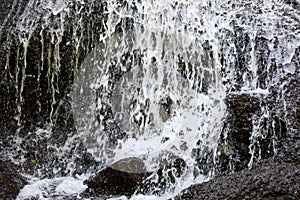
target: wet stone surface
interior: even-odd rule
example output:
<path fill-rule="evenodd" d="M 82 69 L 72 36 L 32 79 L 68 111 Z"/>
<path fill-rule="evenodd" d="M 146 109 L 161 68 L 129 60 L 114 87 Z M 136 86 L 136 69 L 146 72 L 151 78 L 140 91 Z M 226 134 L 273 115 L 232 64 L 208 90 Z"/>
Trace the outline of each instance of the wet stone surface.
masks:
<path fill-rule="evenodd" d="M 236 159 L 235 166 L 236 164 L 236 170 L 242 169 L 246 167 L 250 158 L 249 149 L 250 142 L 249 138 L 250 138 L 253 127 L 252 120 L 254 114 L 258 111 L 259 107 L 260 101 L 259 97 L 253 96 L 249 94 L 229 94 L 226 99 L 228 108 L 228 112 L 229 114 L 226 120 L 226 124 L 228 129 L 227 141 L 230 148 L 225 153 L 232 154 Z"/>
<path fill-rule="evenodd" d="M 206 183 L 193 186 L 182 192 L 183 193 L 174 199 L 298 199 L 300 188 L 300 165 L 287 163 L 275 164 L 269 165 L 269 163 L 265 166 L 261 166 L 251 170 L 243 170 L 234 174 L 216 178 Z"/>
<path fill-rule="evenodd" d="M 15 199 L 19 192 L 26 184 L 26 179 L 19 174 L 17 166 L 14 165 L 8 162 L 0 160 L 0 199 Z"/>
<path fill-rule="evenodd" d="M 217 177 L 208 182 L 192 186 L 184 191 L 174 199 L 250 199 L 298 199 L 300 195 L 300 161 L 299 138 L 290 138 L 285 141 L 281 150 L 281 153 L 276 157 L 265 160 L 258 165 L 254 166 L 251 170 L 247 169 L 242 170 L 233 174 Z"/>
<path fill-rule="evenodd" d="M 85 181 L 85 183 L 88 187 L 82 195 L 85 197 L 119 195 L 125 195 L 129 196 L 133 195 L 136 190 L 141 186 L 143 181 L 150 173 L 145 172 L 145 167 L 143 161 L 135 158 L 130 158 L 132 159 L 127 159 L 119 161 L 101 171 L 94 176 Z"/>
<path fill-rule="evenodd" d="M 165 187 L 167 187 L 168 183 L 174 183 L 176 178 L 178 178 L 185 171 L 186 163 L 181 159 L 174 159 L 172 163 L 168 165 L 162 167 L 156 171 L 151 172 L 147 172 L 143 160 L 136 158 L 128 158 L 119 161 L 104 169 L 99 172 L 94 176 L 85 181 L 85 184 L 89 187 L 80 195 L 83 197 L 88 197 L 113 196 L 124 195 L 129 197 L 135 194 L 155 194 L 159 195 L 163 194 Z M 153 182 L 148 178 L 153 175 L 159 180 L 157 182 Z M 167 175 L 165 174 L 167 171 Z"/>

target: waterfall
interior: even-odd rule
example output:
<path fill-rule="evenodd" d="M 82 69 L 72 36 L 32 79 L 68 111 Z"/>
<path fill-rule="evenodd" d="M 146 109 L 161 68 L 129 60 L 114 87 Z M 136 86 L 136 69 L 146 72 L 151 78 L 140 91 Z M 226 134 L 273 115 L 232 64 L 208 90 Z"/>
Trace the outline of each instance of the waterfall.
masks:
<path fill-rule="evenodd" d="M 201 18 L 208 18 L 211 14 L 203 3 L 189 2 L 127 2 L 122 5 L 117 2 L 110 1 L 107 5 L 108 15 L 106 30 L 101 37 L 100 43 L 85 59 L 74 83 L 73 100 L 73 108 L 77 129 L 87 149 L 104 167 L 123 159 L 138 158 L 144 161 L 146 169 L 136 169 L 140 171 L 155 171 L 171 163 L 176 159 L 182 159 L 186 165 L 184 173 L 173 183 L 169 187 L 174 189 L 181 184 L 191 184 L 198 176 L 203 179 L 203 170 L 198 168 L 198 161 L 204 159 L 209 155 L 212 159 L 211 164 L 215 164 L 218 143 L 226 110 L 224 101 L 225 95 L 221 80 L 221 66 L 218 61 L 217 42 L 213 36 L 217 30 L 205 27 Z M 129 166 L 118 165 L 118 170 L 127 171 Z M 213 175 L 215 170 L 212 166 L 205 175 Z"/>
<path fill-rule="evenodd" d="M 251 104 L 251 109 L 244 122 L 251 124 L 250 135 L 243 135 L 248 155 L 246 165 L 250 168 L 266 156 L 276 154 L 279 138 L 291 126 L 286 115 L 265 103 L 273 99 L 285 108 L 285 82 L 280 81 L 285 77 L 299 72 L 293 63 L 296 50 L 300 46 L 298 22 L 299 10 L 281 0 L 241 0 L 236 2 L 215 0 L 190 1 L 186 0 L 125 0 L 86 1 L 78 0 L 28 1 L 21 15 L 16 20 L 15 29 L 7 33 L 1 32 L 8 22 L 8 18 L 1 22 L 0 37 L 7 37 L 2 77 L 2 82 L 13 83 L 8 93 L 14 95 L 14 109 L 6 114 L 14 124 L 11 139 L 0 151 L 16 164 L 20 164 L 32 182 L 20 192 L 19 199 L 43 195 L 43 190 L 49 198 L 62 194 L 68 183 L 78 184 L 69 193 L 82 192 L 85 188 L 82 181 L 93 174 L 110 166 L 120 171 L 128 172 L 128 168 L 135 169 L 131 173 L 152 172 L 143 184 L 150 184 L 143 196 L 154 194 L 166 199 L 174 196 L 193 184 L 204 182 L 219 174 L 234 172 L 240 165 L 240 151 L 234 142 L 234 133 L 230 119 L 234 109 L 232 99 L 239 98 Z M 144 164 L 140 169 L 126 164 L 112 165 L 126 159 L 136 159 Z M 36 194 L 28 194 L 31 188 L 39 188 Z M 172 166 L 177 161 L 183 162 L 181 166 Z M 33 167 L 34 171 L 26 170 L 28 165 Z M 138 198 L 141 191 L 137 191 L 134 198 Z M 271 144 L 265 147 L 266 140 Z M 14 1 L 12 9 L 18 4 Z M 277 87 L 279 92 L 273 95 Z M 86 158 L 90 164 L 85 164 Z"/>
<path fill-rule="evenodd" d="M 196 30 L 205 30 L 201 23 L 186 11 L 197 6 L 201 9 L 200 4 L 195 3 L 173 5 L 172 2 L 137 3 L 132 2 L 121 8 L 117 3 L 110 2 L 107 9 L 111 12 L 108 16 L 107 28 L 100 45 L 89 54 L 83 63 L 77 79 L 74 83 L 75 87 L 73 95 L 74 105 L 74 113 L 78 130 L 82 130 L 83 134 L 86 138 L 85 142 L 91 152 L 97 157 L 102 150 L 100 146 L 106 144 L 110 147 L 114 142 L 120 156 L 135 156 L 141 149 L 134 150 L 132 145 L 140 139 L 147 143 L 147 140 L 158 142 L 149 153 L 155 149 L 159 152 L 159 146 L 169 146 L 171 147 L 162 147 L 161 151 L 172 151 L 171 146 L 174 150 L 174 154 L 186 154 L 188 158 L 199 139 L 211 149 L 215 146 L 222 127 L 222 119 L 225 113 L 225 106 L 222 102 L 225 96 L 222 86 L 220 74 L 220 64 L 214 59 L 217 55 L 217 51 L 211 47 L 204 47 L 204 43 L 213 46 L 214 40 L 207 41 L 205 35 L 198 34 Z M 105 131 L 107 124 L 118 126 L 120 133 Z M 186 152 L 180 150 L 184 142 L 187 147 Z M 190 31 L 186 26 L 193 23 L 194 27 Z M 166 145 L 162 142 L 165 137 L 170 144 Z M 130 28 L 126 27 L 131 19 L 133 24 Z M 213 30 L 209 30 L 209 35 L 213 34 Z M 121 134 L 118 139 L 116 134 Z M 125 152 L 123 148 L 129 148 Z M 126 144 L 127 141 L 133 144 Z M 98 159 L 103 158 L 102 154 Z"/>

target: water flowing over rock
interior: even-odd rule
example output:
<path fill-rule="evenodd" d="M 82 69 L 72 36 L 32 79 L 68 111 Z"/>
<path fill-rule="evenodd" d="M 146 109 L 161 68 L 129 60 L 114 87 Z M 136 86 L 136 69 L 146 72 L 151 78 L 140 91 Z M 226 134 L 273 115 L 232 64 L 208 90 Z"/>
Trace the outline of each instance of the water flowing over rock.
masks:
<path fill-rule="evenodd" d="M 297 199 L 299 191 L 300 75 L 300 3 L 296 1 L 267 0 L 243 0 L 239 1 L 217 0 L 188 1 L 182 0 L 123 0 L 8 0 L 0 5 L 0 158 L 5 160 L 0 162 L 0 188 L 8 198 L 30 199 L 49 198 L 92 198 L 125 195 L 129 198 L 153 198 L 168 199 L 177 195 L 176 199 L 284 198 Z M 29 179 L 27 184 L 21 173 Z"/>
<path fill-rule="evenodd" d="M 271 92 L 263 103 L 269 107 L 270 113 L 271 127 L 263 123 L 263 128 L 267 131 L 264 139 L 270 137 L 270 134 L 275 134 L 277 152 L 272 152 L 272 148 L 268 145 L 272 144 L 272 139 L 267 139 L 259 144 L 263 146 L 261 153 L 262 157 L 260 162 L 254 165 L 252 169 L 244 169 L 238 172 L 224 176 L 220 176 L 208 182 L 192 186 L 184 191 L 174 199 L 255 199 L 259 198 L 264 199 L 299 199 L 300 184 L 300 147 L 299 138 L 300 128 L 299 124 L 300 120 L 299 115 L 299 101 L 300 97 L 299 93 L 300 87 L 298 79 L 294 78 L 299 77 L 299 73 L 289 74 L 277 81 L 270 90 Z M 248 160 L 250 155 L 244 152 L 242 147 L 246 145 L 250 142 L 249 135 L 252 131 L 253 126 L 249 119 L 261 106 L 261 100 L 251 94 L 229 95 L 228 103 L 229 112 L 231 115 L 228 120 L 231 127 L 228 132 L 230 134 L 238 134 L 229 137 L 231 151 L 237 151 L 240 157 L 236 166 L 243 168 L 239 163 Z M 295 64 L 295 60 L 299 60 L 298 48 L 294 54 L 292 61 L 296 70 L 300 67 L 299 62 Z M 284 103 L 278 101 L 278 93 L 284 91 Z M 234 145 L 239 145 L 238 150 L 234 149 Z M 280 89 L 283 84 L 284 90 Z M 243 128 L 239 123 L 243 124 Z"/>
<path fill-rule="evenodd" d="M 273 158 L 270 158 L 265 160 L 251 169 L 244 169 L 238 172 L 228 175 L 217 177 L 207 182 L 197 185 L 192 186 L 186 190 L 182 191 L 181 195 L 179 195 L 174 199 L 243 199 L 299 199 L 300 179 L 300 148 L 299 137 L 291 137 L 284 140 L 279 154 Z"/>
<path fill-rule="evenodd" d="M 58 156 L 58 149 L 64 145 L 68 145 L 68 138 L 75 132 L 72 114 L 71 101 L 69 94 L 75 71 L 85 55 L 92 49 L 94 44 L 93 39 L 99 37 L 92 33 L 102 32 L 101 20 L 96 22 L 93 18 L 102 19 L 105 6 L 100 2 L 91 2 L 90 7 L 95 13 L 87 14 L 87 7 L 76 1 L 56 1 L 53 5 L 49 2 L 21 1 L 8 1 L 6 5 L 11 13 L 2 16 L 3 23 L 1 27 L 1 65 L 1 116 L 0 120 L 1 130 L 1 150 L 15 162 L 21 162 L 30 163 L 32 159 L 37 160 L 34 170 L 26 169 L 30 173 L 37 173 L 37 170 L 46 170 L 49 176 L 48 168 L 64 169 L 68 168 L 62 160 L 62 156 Z M 79 140 L 68 150 L 75 151 L 85 151 Z M 81 159 L 77 158 L 79 166 L 81 165 Z M 3 14 L 8 11 L 3 7 Z M 67 170 L 61 174 L 71 172 Z M 73 157 L 74 152 L 68 155 Z M 82 167 L 77 167 L 80 172 Z M 75 22 L 81 20 L 80 24 Z M 10 15 L 15 17 L 10 19 Z M 54 144 L 50 148 L 49 144 Z M 67 6 L 71 9 L 66 10 Z M 58 161 L 60 166 L 56 165 Z"/>

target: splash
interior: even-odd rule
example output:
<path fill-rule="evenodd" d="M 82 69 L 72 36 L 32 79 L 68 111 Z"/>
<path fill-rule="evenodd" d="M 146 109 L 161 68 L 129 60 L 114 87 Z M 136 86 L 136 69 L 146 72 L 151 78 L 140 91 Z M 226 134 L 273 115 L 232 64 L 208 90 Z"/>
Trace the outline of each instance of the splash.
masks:
<path fill-rule="evenodd" d="M 17 198 L 18 199 L 22 200 L 23 199 L 27 199 L 33 197 L 40 199 L 50 199 L 54 198 L 58 199 L 62 199 L 66 196 L 70 196 L 74 195 L 74 199 L 76 196 L 79 198 L 78 194 L 86 189 L 86 185 L 83 185 L 83 181 L 86 177 L 75 177 L 77 178 L 69 177 L 59 177 L 61 178 L 48 179 L 44 179 L 40 180 L 36 178 L 31 178 L 31 179 L 30 183 L 23 188 L 19 194 Z"/>

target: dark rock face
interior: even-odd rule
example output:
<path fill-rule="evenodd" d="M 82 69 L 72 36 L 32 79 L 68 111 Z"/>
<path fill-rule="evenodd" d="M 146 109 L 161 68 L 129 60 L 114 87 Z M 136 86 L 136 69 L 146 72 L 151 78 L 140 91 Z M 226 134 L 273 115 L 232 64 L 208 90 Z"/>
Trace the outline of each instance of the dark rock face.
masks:
<path fill-rule="evenodd" d="M 205 183 L 192 186 L 184 191 L 174 199 L 298 199 L 300 195 L 300 141 L 298 137 L 291 137 L 284 140 L 279 154 L 273 158 L 266 159 L 258 165 L 254 166 L 251 170 L 245 169 L 235 173 L 223 176 L 217 177 Z"/>
<path fill-rule="evenodd" d="M 300 195 L 300 163 L 275 163 L 269 160 L 267 163 L 251 170 L 250 171 L 246 169 L 231 175 L 228 175 L 216 178 L 210 181 L 199 185 L 195 185 L 184 191 L 177 197 L 174 199 L 298 199 Z"/>
<path fill-rule="evenodd" d="M 235 158 L 236 170 L 242 169 L 246 167 L 251 155 L 249 153 L 250 138 L 253 127 L 252 119 L 254 114 L 258 111 L 260 102 L 260 98 L 249 94 L 229 94 L 226 99 L 227 103 L 229 116 L 228 117 L 226 123 L 228 127 L 227 140 L 229 148 L 227 153 L 235 154 L 234 157 Z"/>
<path fill-rule="evenodd" d="M 300 150 L 299 135 L 300 131 L 299 120 L 299 81 L 295 77 L 298 75 L 294 74 L 285 77 L 282 81 L 277 83 L 271 90 L 272 93 L 263 100 L 246 94 L 229 96 L 227 100 L 229 109 L 229 117 L 227 120 L 229 123 L 228 137 L 227 139 L 230 144 L 231 149 L 229 150 L 232 155 L 239 153 L 240 159 L 235 165 L 235 173 L 214 178 L 208 182 L 192 186 L 181 193 L 176 199 L 298 199 L 300 195 L 300 160 Z M 249 138 L 253 127 L 250 118 L 265 104 L 271 111 L 270 118 L 266 119 L 265 123 L 261 123 L 261 134 L 265 134 L 266 138 L 261 138 L 259 142 L 262 148 L 262 157 L 252 169 L 244 169 L 249 159 L 249 148 L 250 140 Z M 284 97 L 282 100 L 284 104 L 278 103 L 278 93 L 282 93 L 276 85 L 280 85 L 284 82 Z M 276 138 L 278 153 L 270 153 L 271 149 L 270 144 L 272 143 L 271 136 Z M 223 160 L 228 160 L 228 157 Z"/>
<path fill-rule="evenodd" d="M 124 172 L 108 167 L 102 171 L 94 177 L 85 182 L 88 186 L 89 187 L 85 192 L 86 194 L 94 196 L 105 195 L 109 196 L 110 195 L 126 195 L 130 196 L 134 194 L 134 193 L 139 187 L 142 183 L 142 182 L 147 176 L 147 174 L 143 173 L 132 173 Z"/>
<path fill-rule="evenodd" d="M 10 26 L 5 27 L 1 30 L 2 38 L 0 50 L 2 62 L 1 63 L 1 88 L 3 92 L 0 97 L 3 110 L 0 122 L 3 132 L 15 131 L 17 120 L 13 117 L 21 113 L 20 119 L 22 126 L 21 134 L 25 134 L 36 127 L 41 127 L 45 126 L 45 121 L 58 126 L 58 129 L 72 127 L 71 123 L 70 110 L 67 105 L 70 100 L 67 95 L 70 91 L 70 87 L 73 80 L 76 67 L 81 63 L 85 56 L 93 47 L 91 41 L 97 38 L 91 38 L 92 32 L 101 32 L 102 25 L 93 21 L 97 17 L 99 19 L 103 18 L 104 5 L 99 2 L 91 5 L 89 8 L 85 7 L 81 13 L 75 13 L 76 2 L 74 4 L 68 17 L 65 17 L 65 31 L 60 39 L 52 34 L 50 29 L 57 29 L 62 22 L 58 20 L 59 16 L 49 15 L 49 21 L 45 22 L 38 18 L 32 23 L 36 23 L 36 29 L 32 31 L 26 49 L 18 37 L 20 30 L 16 26 L 21 23 L 19 18 L 22 12 L 16 13 L 12 12 L 13 18 L 9 20 Z M 43 17 L 42 13 L 35 14 L 41 9 L 46 13 L 45 8 L 44 10 L 36 4 L 28 7 L 33 10 L 32 15 L 25 17 Z M 76 18 L 73 16 L 85 16 L 82 23 L 82 27 L 74 27 Z M 19 9 L 23 11 L 27 1 L 21 0 L 15 6 L 12 11 Z M 81 37 L 77 48 L 74 42 L 77 32 L 83 32 L 85 37 Z M 95 12 L 91 18 L 84 13 L 87 13 L 85 9 L 90 9 Z M 21 108 L 21 112 L 17 110 L 18 104 Z M 6 18 L 6 15 L 1 16 L 2 20 Z M 58 62 L 57 57 L 58 53 L 60 57 Z M 14 100 L 8 99 L 14 96 Z M 6 6 L 2 11 L 5 13 Z M 47 23 L 45 28 L 42 24 Z M 66 122 L 67 126 L 62 127 Z M 86 32 L 90 29 L 90 33 Z M 23 86 L 20 84 L 24 82 Z"/>
<path fill-rule="evenodd" d="M 101 1 L 92 1 L 89 6 L 82 7 L 77 1 L 68 1 L 69 13 L 60 13 L 54 14 L 46 8 L 44 8 L 42 3 L 36 3 L 25 0 L 11 1 L 10 0 L 0 5 L 0 131 L 0 151 L 12 151 L 16 160 L 23 156 L 27 160 L 22 167 L 27 173 L 34 173 L 38 168 L 42 170 L 52 168 L 59 163 L 63 166 L 64 162 L 55 156 L 56 148 L 64 145 L 68 137 L 75 133 L 71 104 L 71 100 L 69 95 L 76 70 L 87 54 L 94 46 L 99 35 L 94 33 L 101 33 L 103 28 L 101 20 L 105 18 L 104 14 L 105 6 Z M 85 151 L 79 140 L 72 150 L 78 149 L 78 155 Z M 35 133 L 38 128 L 52 131 L 47 136 L 47 131 L 43 132 L 42 136 Z M 19 27 L 29 22 L 33 24 L 35 28 L 29 29 Z M 78 165 L 81 166 L 80 160 L 91 160 L 86 153 L 83 159 L 78 159 Z M 20 138 L 20 145 L 15 145 L 16 138 Z M 33 166 L 29 163 L 33 159 L 38 162 Z M 79 25 L 77 21 L 78 17 L 82 20 Z M 86 167 L 77 168 L 81 171 Z M 47 145 L 53 143 L 53 148 Z M 79 13 L 75 10 L 81 8 Z M 54 31 L 62 33 L 57 35 Z M 63 23 L 64 29 L 60 29 Z M 28 37 L 28 43 L 24 42 Z M 60 168 L 65 169 L 65 165 Z"/>
<path fill-rule="evenodd" d="M 24 177 L 21 176 L 17 170 L 17 167 L 14 165 L 8 162 L 2 161 L 0 159 L 0 199 L 15 199 L 17 196 L 20 190 L 21 189 L 26 185 L 26 181 Z"/>
<path fill-rule="evenodd" d="M 229 170 L 238 171 L 248 166 L 251 156 L 249 146 L 252 144 L 257 150 L 253 152 L 254 154 L 254 162 L 259 162 L 259 159 L 265 159 L 277 153 L 273 151 L 281 146 L 281 142 L 287 135 L 287 126 L 286 117 L 280 112 L 284 110 L 283 105 L 278 103 L 278 94 L 271 92 L 270 94 L 248 93 L 228 93 L 226 100 L 228 108 L 228 116 L 226 119 L 223 135 L 223 140 L 220 141 L 220 146 L 219 148 L 222 154 L 220 160 L 224 159 L 222 156 L 226 157 L 227 165 L 234 167 Z M 221 170 L 220 171 L 226 172 L 225 166 L 220 166 Z M 288 105 L 292 107 L 297 106 L 290 102 Z M 268 110 L 270 114 L 264 115 L 265 110 Z M 257 131 L 258 135 L 251 135 Z M 230 159 L 228 155 L 232 156 Z"/>
<path fill-rule="evenodd" d="M 243 156 L 236 164 L 236 173 L 219 176 L 205 183 L 192 186 L 184 191 L 174 199 L 299 199 L 300 193 L 300 144 L 299 140 L 300 126 L 299 112 L 300 98 L 299 91 L 300 87 L 299 80 L 299 48 L 296 48 L 292 61 L 284 67 L 290 67 L 295 68 L 295 73 L 288 73 L 282 78 L 275 76 L 275 70 L 269 80 L 272 82 L 268 95 L 259 95 L 236 93 L 227 97 L 227 102 L 229 115 L 227 119 L 227 140 L 233 148 L 229 149 L 229 154 L 234 155 L 237 153 Z M 250 137 L 253 127 L 252 119 L 256 114 L 260 115 L 263 109 L 270 111 L 266 117 L 260 118 L 260 123 L 256 124 L 259 128 L 259 136 L 256 144 L 260 144 L 262 152 L 260 153 L 261 159 L 256 161 L 252 169 L 245 169 L 247 162 L 249 159 L 248 147 L 250 143 Z M 272 151 L 271 143 L 275 144 L 275 148 L 277 152 Z M 229 161 L 227 156 L 223 161 Z M 223 172 L 227 170 L 223 168 Z M 229 163 L 222 164 L 225 165 Z"/>

